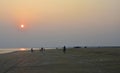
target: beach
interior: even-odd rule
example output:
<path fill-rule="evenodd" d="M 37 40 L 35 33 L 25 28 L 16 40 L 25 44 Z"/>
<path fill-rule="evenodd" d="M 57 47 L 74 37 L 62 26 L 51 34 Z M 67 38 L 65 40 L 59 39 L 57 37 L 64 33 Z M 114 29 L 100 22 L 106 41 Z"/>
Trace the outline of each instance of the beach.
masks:
<path fill-rule="evenodd" d="M 62 51 L 62 49 L 48 49 L 43 53 L 38 50 L 33 51 L 32 53 L 29 51 L 16 51 L 8 53 L 0 54 L 0 73 L 120 73 L 120 48 L 104 48 L 96 49 L 81 48 L 79 49 L 67 49 L 66 53 L 64 54 Z"/>

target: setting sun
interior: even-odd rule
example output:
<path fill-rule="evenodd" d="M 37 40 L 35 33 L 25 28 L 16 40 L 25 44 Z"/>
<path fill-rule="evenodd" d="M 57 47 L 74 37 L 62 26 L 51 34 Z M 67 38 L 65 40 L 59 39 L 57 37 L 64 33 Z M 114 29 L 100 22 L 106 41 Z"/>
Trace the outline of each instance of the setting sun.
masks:
<path fill-rule="evenodd" d="M 24 28 L 24 25 L 22 23 L 21 28 Z"/>

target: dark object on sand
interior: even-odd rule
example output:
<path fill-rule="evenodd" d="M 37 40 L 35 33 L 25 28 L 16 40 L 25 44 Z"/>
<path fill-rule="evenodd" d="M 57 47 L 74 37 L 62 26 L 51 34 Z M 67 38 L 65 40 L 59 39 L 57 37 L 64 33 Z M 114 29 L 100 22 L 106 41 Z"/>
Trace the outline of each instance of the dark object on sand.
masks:
<path fill-rule="evenodd" d="M 87 46 L 83 47 L 86 48 L 87 48 Z"/>
<path fill-rule="evenodd" d="M 75 48 L 82 48 L 79 46 L 74 46 L 76 47 L 72 47 Z"/>

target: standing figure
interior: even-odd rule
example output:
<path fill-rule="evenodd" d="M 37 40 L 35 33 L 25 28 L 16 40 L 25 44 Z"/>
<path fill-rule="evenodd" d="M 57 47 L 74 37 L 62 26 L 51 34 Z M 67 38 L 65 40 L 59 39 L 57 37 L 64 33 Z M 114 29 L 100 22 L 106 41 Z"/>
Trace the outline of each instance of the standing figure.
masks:
<path fill-rule="evenodd" d="M 66 46 L 64 46 L 63 48 L 63 52 L 65 55 L 66 51 Z"/>
<path fill-rule="evenodd" d="M 45 50 L 43 47 L 42 47 L 40 51 L 44 54 Z"/>
<path fill-rule="evenodd" d="M 31 52 L 33 52 L 33 48 L 31 48 Z"/>

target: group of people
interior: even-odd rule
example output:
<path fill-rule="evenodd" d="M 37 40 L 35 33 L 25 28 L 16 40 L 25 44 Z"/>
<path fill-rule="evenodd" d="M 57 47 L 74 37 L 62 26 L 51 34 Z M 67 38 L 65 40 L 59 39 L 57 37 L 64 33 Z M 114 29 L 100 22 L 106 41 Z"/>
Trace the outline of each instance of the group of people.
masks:
<path fill-rule="evenodd" d="M 42 47 L 42 49 L 41 47 L 39 51 L 43 53 L 45 50 L 46 49 Z M 31 52 L 33 52 L 33 48 L 31 48 Z"/>
<path fill-rule="evenodd" d="M 44 49 L 43 47 L 38 50 L 43 53 L 45 52 L 45 47 Z M 66 51 L 66 46 L 64 46 L 63 48 L 63 52 L 65 55 Z M 31 52 L 33 52 L 33 48 L 31 48 Z"/>

